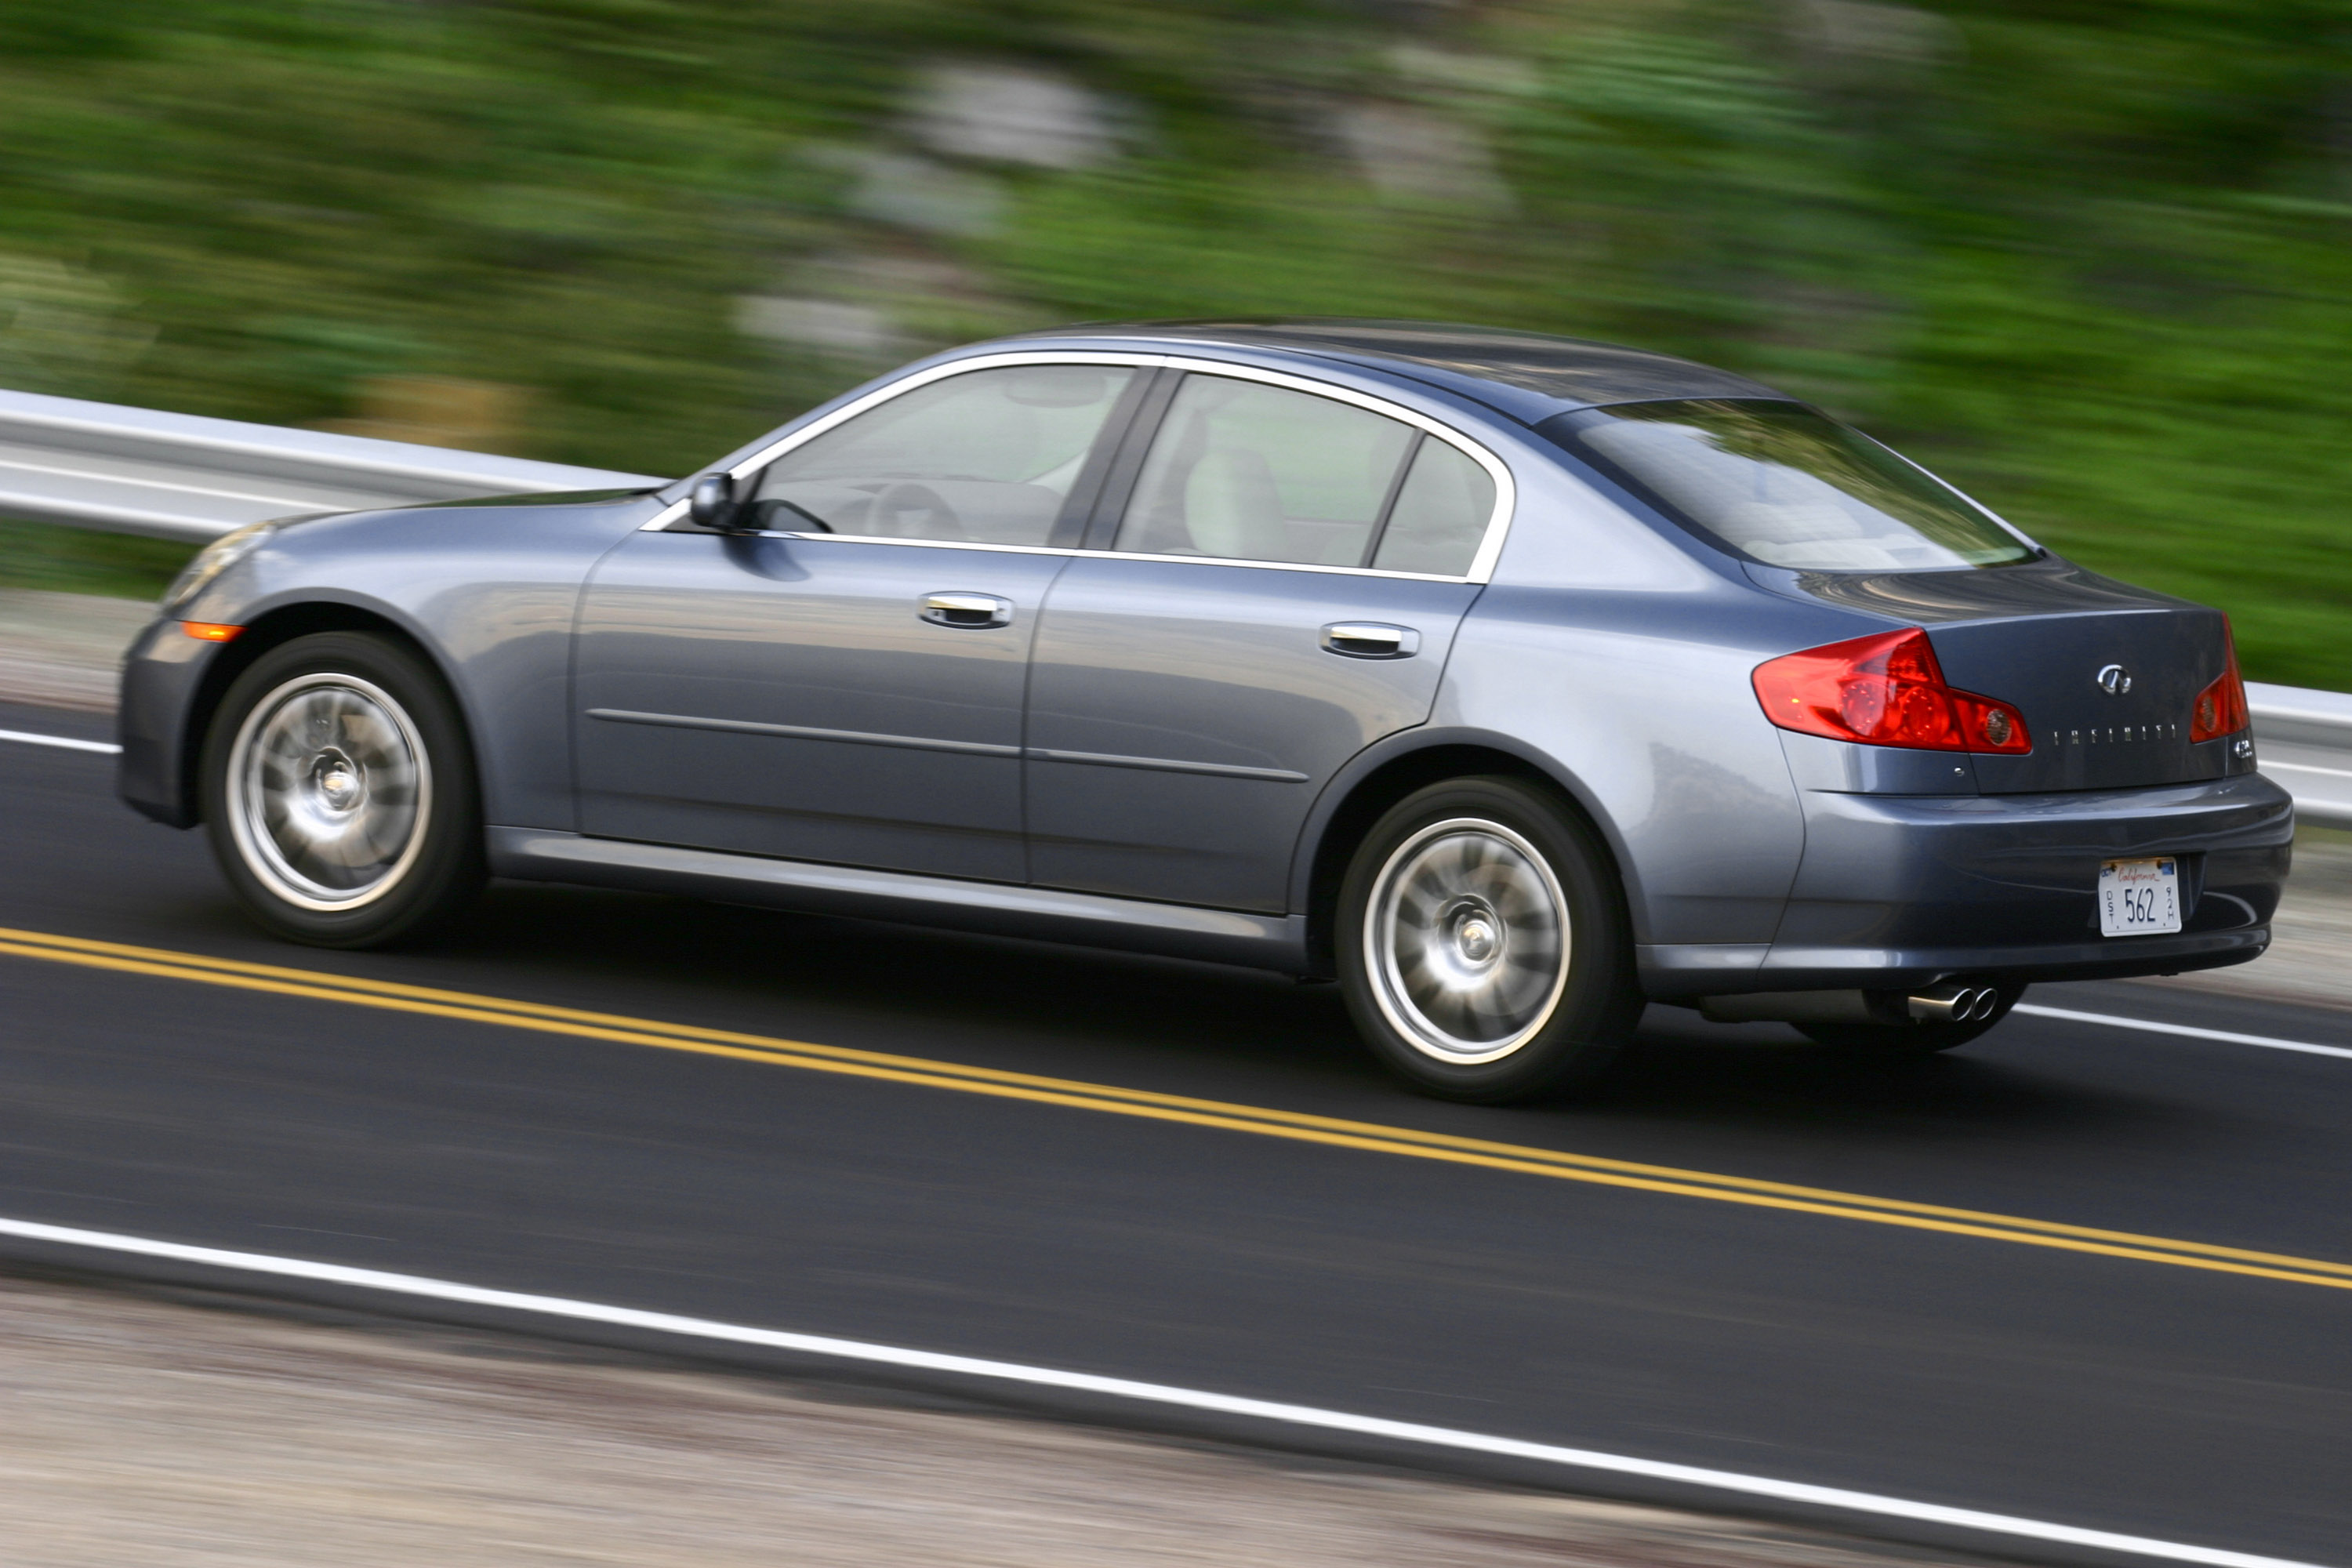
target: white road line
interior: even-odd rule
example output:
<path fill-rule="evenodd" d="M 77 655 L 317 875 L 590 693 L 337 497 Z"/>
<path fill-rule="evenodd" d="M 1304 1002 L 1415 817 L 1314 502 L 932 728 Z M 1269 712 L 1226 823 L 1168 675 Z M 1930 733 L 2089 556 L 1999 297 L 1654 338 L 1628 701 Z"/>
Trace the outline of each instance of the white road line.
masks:
<path fill-rule="evenodd" d="M 47 746 L 63 749 L 106 754 L 118 754 L 121 749 L 120 744 L 37 733 L 0 730 L 0 741 Z"/>
<path fill-rule="evenodd" d="M 2263 771 L 2300 771 L 2338 777 L 2352 777 L 2352 770 L 2338 769 L 2312 764 L 2304 764 L 2277 762 L 2267 762 L 2262 764 Z"/>
<path fill-rule="evenodd" d="M 723 1322 L 715 1321 L 480 1287 L 428 1278 L 2 1218 L 0 1236 L 187 1262 L 214 1268 L 349 1286 L 396 1294 L 849 1360 L 1066 1390 L 1580 1468 L 1643 1477 L 1727 1491 L 2217 1568 L 2315 1568 L 2312 1564 L 1856 1491 L 1156 1384 Z"/>
<path fill-rule="evenodd" d="M 2046 1006 L 2021 1003 L 2012 1007 L 2012 1013 L 2064 1021 L 2095 1024 L 2133 1030 L 2336 1058 L 2352 1058 L 2352 1047 L 2331 1046 Z"/>

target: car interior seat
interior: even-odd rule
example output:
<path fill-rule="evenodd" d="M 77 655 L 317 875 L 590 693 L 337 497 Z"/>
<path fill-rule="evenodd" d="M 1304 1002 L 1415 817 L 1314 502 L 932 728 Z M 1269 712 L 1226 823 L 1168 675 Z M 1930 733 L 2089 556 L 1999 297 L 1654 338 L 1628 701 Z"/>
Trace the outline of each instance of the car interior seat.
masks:
<path fill-rule="evenodd" d="M 1203 455 L 1192 468 L 1184 487 L 1184 521 L 1193 547 L 1203 554 L 1238 559 L 1290 560 L 1291 542 L 1272 469 L 1262 454 L 1250 448 L 1223 447 Z"/>

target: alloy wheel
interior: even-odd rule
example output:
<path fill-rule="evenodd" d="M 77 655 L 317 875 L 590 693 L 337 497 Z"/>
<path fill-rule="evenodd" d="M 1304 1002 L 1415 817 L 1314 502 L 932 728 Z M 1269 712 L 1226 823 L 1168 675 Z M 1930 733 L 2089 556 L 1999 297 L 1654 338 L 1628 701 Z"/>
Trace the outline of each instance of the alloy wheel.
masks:
<path fill-rule="evenodd" d="M 227 765 L 230 826 L 241 859 L 277 898 L 304 910 L 328 911 L 362 907 L 392 890 L 413 866 L 425 842 L 433 799 L 427 751 L 406 710 L 381 687 L 352 674 L 321 672 L 299 676 L 272 690 L 251 709 L 237 733 Z"/>
<path fill-rule="evenodd" d="M 1517 1051 L 1543 1028 L 1559 1004 L 1569 974 L 1571 932 L 1566 898 L 1543 855 L 1521 835 L 1494 821 L 1458 817 L 1428 825 L 1398 846 L 1382 868 L 1366 909 L 1366 949 L 1375 1000 L 1391 1026 L 1417 1050 L 1442 1062 L 1471 1066 L 1496 1060 Z"/>

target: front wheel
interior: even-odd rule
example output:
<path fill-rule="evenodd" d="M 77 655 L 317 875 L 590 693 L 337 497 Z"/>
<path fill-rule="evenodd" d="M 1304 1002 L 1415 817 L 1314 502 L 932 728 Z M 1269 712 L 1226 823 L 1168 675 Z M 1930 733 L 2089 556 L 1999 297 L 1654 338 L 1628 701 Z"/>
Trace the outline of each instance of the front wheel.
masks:
<path fill-rule="evenodd" d="M 312 945 L 355 948 L 383 945 L 443 922 L 466 906 L 484 880 L 482 837 L 471 753 L 464 725 L 436 672 L 410 649 L 382 637 L 337 631 L 297 638 L 262 655 L 231 684 L 208 731 L 200 773 L 204 809 L 215 858 L 246 906 L 277 935 Z"/>
<path fill-rule="evenodd" d="M 1642 1011 L 1620 891 L 1609 858 L 1591 830 L 1542 790 L 1507 777 L 1449 781 L 1415 792 L 1383 816 L 1359 847 L 1341 887 L 1336 935 L 1342 990 L 1359 1031 L 1388 1068 L 1423 1093 L 1479 1104 L 1525 1100 L 1589 1081 L 1605 1068 L 1630 1037 Z"/>

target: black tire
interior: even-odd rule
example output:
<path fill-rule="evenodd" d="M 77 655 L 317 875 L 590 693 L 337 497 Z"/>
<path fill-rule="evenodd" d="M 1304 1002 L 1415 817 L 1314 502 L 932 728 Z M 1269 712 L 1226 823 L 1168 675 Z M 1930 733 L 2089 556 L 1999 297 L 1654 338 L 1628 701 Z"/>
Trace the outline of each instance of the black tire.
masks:
<path fill-rule="evenodd" d="M 200 799 L 215 858 L 240 899 L 265 927 L 287 940 L 323 947 L 365 949 L 425 934 L 463 911 L 485 881 L 482 825 L 475 767 L 466 726 L 437 673 L 414 650 L 383 636 L 331 631 L 300 637 L 267 651 L 234 681 L 211 722 L 200 763 Z"/>
<path fill-rule="evenodd" d="M 1989 1016 L 1964 1023 L 1859 1024 L 1807 1023 L 1794 1026 L 1808 1037 L 1830 1047 L 1883 1059 L 1919 1058 L 1947 1051 L 1975 1040 L 2000 1024 L 2025 993 L 2022 985 L 1995 986 L 1998 1001 Z"/>
<path fill-rule="evenodd" d="M 1444 782 L 1418 790 L 1385 813 L 1358 847 L 1341 887 L 1334 936 L 1342 992 L 1358 1029 L 1384 1066 L 1415 1089 L 1441 1098 L 1486 1105 L 1532 1100 L 1589 1083 L 1608 1067 L 1630 1037 L 1643 1010 L 1620 886 L 1612 861 L 1591 829 L 1548 792 L 1513 778 L 1481 776 Z"/>

